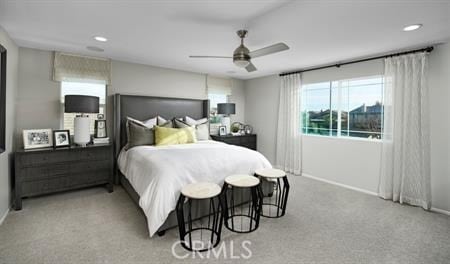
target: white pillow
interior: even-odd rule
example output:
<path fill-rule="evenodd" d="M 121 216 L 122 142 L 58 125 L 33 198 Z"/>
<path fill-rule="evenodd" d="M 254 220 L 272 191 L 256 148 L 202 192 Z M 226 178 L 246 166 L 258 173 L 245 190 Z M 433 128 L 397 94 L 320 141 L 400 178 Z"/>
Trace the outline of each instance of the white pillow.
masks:
<path fill-rule="evenodd" d="M 167 121 L 167 120 L 160 116 L 157 116 L 157 123 L 158 125 L 162 125 L 166 123 Z"/>
<path fill-rule="evenodd" d="M 185 119 L 185 123 L 190 126 L 195 126 L 196 130 L 196 132 L 197 140 L 201 141 L 204 140 L 208 140 L 210 139 L 209 134 L 209 122 L 208 118 L 204 118 L 197 120 L 194 119 L 188 116 L 186 116 Z"/>
<path fill-rule="evenodd" d="M 134 119 L 130 117 L 126 117 L 128 118 L 126 119 L 137 123 L 147 127 L 150 128 L 152 128 L 157 125 L 157 117 L 152 118 L 147 120 L 142 121 Z"/>
<path fill-rule="evenodd" d="M 194 119 L 188 116 L 185 117 L 185 122 L 189 125 L 197 125 L 205 123 L 208 121 L 208 118 L 204 118 L 197 120 Z"/>

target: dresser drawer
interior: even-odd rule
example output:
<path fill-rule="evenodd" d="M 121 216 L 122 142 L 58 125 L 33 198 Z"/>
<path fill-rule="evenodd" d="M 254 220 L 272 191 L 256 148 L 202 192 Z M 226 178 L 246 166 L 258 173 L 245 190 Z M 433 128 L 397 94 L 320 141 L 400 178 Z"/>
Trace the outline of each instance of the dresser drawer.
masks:
<path fill-rule="evenodd" d="M 57 177 L 59 178 L 44 179 L 36 181 L 31 181 L 23 182 L 21 186 L 22 196 L 29 196 L 43 194 L 57 191 L 65 189 L 67 186 L 68 181 L 68 177 Z"/>
<path fill-rule="evenodd" d="M 74 163 L 70 164 L 70 173 L 72 174 L 76 174 L 86 172 L 91 172 L 102 171 L 107 171 L 111 168 L 111 164 L 109 160 L 105 160 L 101 161 L 86 161 Z"/>
<path fill-rule="evenodd" d="M 102 171 L 83 173 L 71 175 L 70 180 L 68 184 L 71 187 L 93 184 L 97 183 L 108 182 L 111 176 L 110 171 L 102 170 L 104 171 Z"/>
<path fill-rule="evenodd" d="M 68 163 L 64 163 L 62 164 L 57 164 L 45 165 L 30 167 L 25 167 L 21 169 L 19 171 L 22 181 L 34 180 L 44 178 L 48 178 L 53 176 L 62 175 L 68 174 L 70 170 L 70 167 Z"/>
<path fill-rule="evenodd" d="M 30 153 L 23 154 L 18 157 L 20 163 L 22 167 L 54 163 L 69 162 L 75 161 L 79 159 L 79 156 L 75 152 L 67 150 L 57 150 L 59 151 L 54 151 Z"/>
<path fill-rule="evenodd" d="M 90 149 L 82 150 L 82 149 L 78 151 L 78 160 L 86 161 L 99 160 L 109 160 L 111 157 L 111 152 L 109 148 L 99 148 L 95 149 Z"/>

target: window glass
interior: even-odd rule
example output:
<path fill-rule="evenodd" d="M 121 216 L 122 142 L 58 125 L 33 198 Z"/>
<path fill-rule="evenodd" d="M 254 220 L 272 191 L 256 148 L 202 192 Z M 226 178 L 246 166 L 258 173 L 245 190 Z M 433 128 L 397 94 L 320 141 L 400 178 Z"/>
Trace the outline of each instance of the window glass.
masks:
<path fill-rule="evenodd" d="M 360 137 L 361 138 L 373 138 L 380 139 L 382 135 L 382 120 L 383 108 L 382 104 L 383 84 L 383 77 L 380 76 L 317 83 L 304 85 L 302 88 L 302 132 L 305 134 L 311 134 L 329 136 Z"/>
<path fill-rule="evenodd" d="M 99 114 L 103 114 L 106 120 L 105 112 L 106 106 L 106 85 L 102 84 L 85 82 L 61 82 L 61 94 L 62 124 L 63 129 L 69 129 L 72 136 L 74 133 L 74 118 L 81 113 L 64 113 L 64 99 L 65 95 L 82 95 L 95 96 L 99 97 L 99 101 L 100 105 L 99 110 Z M 98 114 L 88 114 L 90 118 L 90 133 L 94 135 L 94 130 L 95 122 L 98 118 Z"/>
<path fill-rule="evenodd" d="M 210 123 L 214 124 L 216 123 L 220 123 L 220 118 L 217 113 L 217 104 L 220 103 L 227 103 L 227 98 L 229 97 L 225 94 L 210 93 L 208 94 L 208 98 L 210 101 Z"/>

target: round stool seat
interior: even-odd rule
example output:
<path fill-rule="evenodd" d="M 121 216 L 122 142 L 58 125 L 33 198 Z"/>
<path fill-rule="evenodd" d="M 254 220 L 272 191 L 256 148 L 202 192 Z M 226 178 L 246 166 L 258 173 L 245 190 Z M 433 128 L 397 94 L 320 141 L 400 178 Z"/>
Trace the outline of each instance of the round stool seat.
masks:
<path fill-rule="evenodd" d="M 227 177 L 225 180 L 225 182 L 229 185 L 236 187 L 241 187 L 246 188 L 253 187 L 259 185 L 260 181 L 259 179 L 253 176 L 248 175 L 244 174 L 235 174 L 237 175 L 232 175 Z"/>
<path fill-rule="evenodd" d="M 283 170 L 275 169 L 258 169 L 260 170 L 256 170 L 255 173 L 257 175 L 266 178 L 281 178 L 286 176 L 286 174 Z"/>
<path fill-rule="evenodd" d="M 195 183 L 189 184 L 182 188 L 181 192 L 185 197 L 193 199 L 206 199 L 211 198 L 217 196 L 221 193 L 221 189 L 220 186 L 214 183 L 204 182 L 198 182 L 200 183 Z"/>

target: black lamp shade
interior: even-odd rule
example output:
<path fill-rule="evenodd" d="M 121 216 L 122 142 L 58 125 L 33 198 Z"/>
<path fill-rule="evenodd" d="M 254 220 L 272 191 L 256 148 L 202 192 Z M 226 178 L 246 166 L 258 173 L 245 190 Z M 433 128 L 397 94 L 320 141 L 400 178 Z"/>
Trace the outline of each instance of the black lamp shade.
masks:
<path fill-rule="evenodd" d="M 92 96 L 74 95 L 66 95 L 65 98 L 65 112 L 68 113 L 99 113 L 99 97 Z"/>
<path fill-rule="evenodd" d="M 228 115 L 235 114 L 235 104 L 233 103 L 219 103 L 218 105 L 217 103 L 218 114 Z"/>

